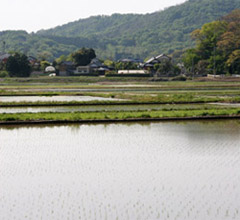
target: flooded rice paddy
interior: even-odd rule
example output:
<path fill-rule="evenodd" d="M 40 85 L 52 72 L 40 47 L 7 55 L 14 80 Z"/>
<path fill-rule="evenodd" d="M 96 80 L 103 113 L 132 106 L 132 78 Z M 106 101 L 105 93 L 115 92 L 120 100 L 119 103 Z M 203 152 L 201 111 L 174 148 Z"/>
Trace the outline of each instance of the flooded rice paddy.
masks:
<path fill-rule="evenodd" d="M 197 108 L 195 109 L 199 108 L 199 105 L 192 105 L 194 104 L 188 105 L 182 105 L 180 104 L 176 105 L 170 104 L 172 105 L 164 104 L 149 104 L 147 105 L 94 105 L 86 106 L 88 105 L 76 106 L 61 106 L 39 107 L 0 107 L 0 113 L 22 113 L 26 112 L 30 113 L 49 112 L 93 112 L 102 111 L 100 112 L 107 111 L 139 111 L 156 110 L 171 109 L 175 108 L 179 109 L 188 107 L 192 109 Z"/>
<path fill-rule="evenodd" d="M 100 97 L 84 96 L 0 96 L 0 102 L 36 102 L 41 101 L 45 102 L 50 101 L 63 101 L 67 102 L 74 101 L 93 101 L 116 100 L 118 99 Z"/>
<path fill-rule="evenodd" d="M 128 220 L 139 219 L 198 220 L 209 219 L 213 220 L 230 219 L 240 219 L 240 121 L 222 121 L 149 123 L 81 125 L 13 127 L 12 126 L 0 127 L 0 220 L 19 219 L 121 219 Z"/>

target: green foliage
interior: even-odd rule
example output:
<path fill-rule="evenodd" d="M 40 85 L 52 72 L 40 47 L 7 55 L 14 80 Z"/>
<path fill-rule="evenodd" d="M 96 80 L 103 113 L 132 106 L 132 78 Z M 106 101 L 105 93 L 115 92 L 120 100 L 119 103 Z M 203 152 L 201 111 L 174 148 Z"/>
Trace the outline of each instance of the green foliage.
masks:
<path fill-rule="evenodd" d="M 138 66 L 138 64 L 130 62 L 116 62 L 114 66 L 116 70 L 134 70 L 139 69 Z"/>
<path fill-rule="evenodd" d="M 222 35 L 226 30 L 227 23 L 223 21 L 215 21 L 210 23 L 204 24 L 200 30 L 195 30 L 192 34 L 193 38 L 195 38 L 197 42 L 196 49 L 200 57 L 205 60 L 212 56 L 217 46 L 217 42 L 218 42 Z"/>
<path fill-rule="evenodd" d="M 31 72 L 31 67 L 27 56 L 23 54 L 15 53 L 15 54 L 9 57 L 6 64 L 6 69 L 8 72 L 10 77 L 29 77 Z"/>
<path fill-rule="evenodd" d="M 90 49 L 84 48 L 82 48 L 77 51 L 71 54 L 71 58 L 75 64 L 75 65 L 80 66 L 84 66 L 88 65 L 91 61 L 93 59 L 96 57 L 95 51 L 91 48 Z"/>
<path fill-rule="evenodd" d="M 239 108 L 230 108 L 220 109 L 213 106 L 212 108 L 206 110 L 203 106 L 198 109 L 190 109 L 186 108 L 174 110 L 157 110 L 143 111 L 139 110 L 127 111 L 119 111 L 97 112 L 79 112 L 57 113 L 50 112 L 34 113 L 19 113 L 15 114 L 15 113 L 0 114 L 0 122 L 17 121 L 25 121 L 26 123 L 30 121 L 49 121 L 47 120 L 55 121 L 59 121 L 64 122 L 71 121 L 92 120 L 90 121 L 99 120 L 112 120 L 117 119 L 115 120 L 138 119 L 147 119 L 176 118 L 181 117 L 179 118 L 191 117 L 192 120 L 196 117 L 213 116 L 239 116 Z"/>
<path fill-rule="evenodd" d="M 186 81 L 188 79 L 184 76 L 177 76 L 173 78 L 172 81 Z"/>
<path fill-rule="evenodd" d="M 180 74 L 181 71 L 179 67 L 175 65 L 170 61 L 167 61 L 163 62 L 154 64 L 154 68 L 153 68 L 155 72 L 159 75 L 165 75 L 172 76 Z"/>
<path fill-rule="evenodd" d="M 238 49 L 237 49 L 233 51 L 228 58 L 227 62 L 226 60 L 226 64 L 230 69 L 231 67 L 231 72 L 232 74 L 236 74 L 240 72 L 240 50 Z"/>
<path fill-rule="evenodd" d="M 188 70 L 189 71 L 193 73 L 195 72 L 195 69 L 196 63 L 197 65 L 200 60 L 200 56 L 198 54 L 196 49 L 188 49 L 183 56 L 183 61 L 184 65 Z"/>
<path fill-rule="evenodd" d="M 65 55 L 61 55 L 60 57 L 55 60 L 57 64 L 59 64 L 65 61 L 67 61 L 67 56 Z"/>
<path fill-rule="evenodd" d="M 0 71 L 0 78 L 3 78 L 8 77 L 8 72 L 6 71 Z"/>
<path fill-rule="evenodd" d="M 104 65 L 106 65 L 106 66 L 114 68 L 115 66 L 115 62 L 111 60 L 108 59 L 104 61 Z"/>
<path fill-rule="evenodd" d="M 53 58 L 53 54 L 50 52 L 46 50 L 45 49 L 47 48 L 43 47 L 44 50 L 37 54 L 38 59 L 43 61 L 50 60 Z"/>
<path fill-rule="evenodd" d="M 191 33 L 193 37 L 196 41 L 196 48 L 187 50 L 183 57 L 183 61 L 186 68 L 190 69 L 191 68 L 193 72 L 197 71 L 199 73 L 206 73 L 210 72 L 215 74 L 232 73 L 238 73 L 240 70 L 240 49 L 239 51 L 240 43 L 240 10 L 235 10 L 228 15 L 222 18 L 222 20 L 209 23 L 203 25 L 201 29 L 198 29 Z"/>
<path fill-rule="evenodd" d="M 166 75 L 171 71 L 172 67 L 172 65 L 170 61 L 168 62 L 166 62 L 158 63 L 154 65 L 154 69 L 157 73 L 162 75 Z"/>
<path fill-rule="evenodd" d="M 45 60 L 40 62 L 40 67 L 42 71 L 45 71 L 45 68 L 51 65 L 50 64 L 48 61 Z"/>
<path fill-rule="evenodd" d="M 159 11 L 145 15 L 131 14 L 114 14 L 111 16 L 94 16 L 86 19 L 82 19 L 52 29 L 39 31 L 35 34 L 29 34 L 23 31 L 10 31 L 0 32 L 1 40 L 6 41 L 6 50 L 20 51 L 33 56 L 52 61 L 54 59 L 63 55 L 67 55 L 81 47 L 94 48 L 98 57 L 116 60 L 127 57 L 142 58 L 155 56 L 161 53 L 171 54 L 176 50 L 180 51 L 184 49 L 192 47 L 194 44 L 190 37 L 190 33 L 194 30 L 199 28 L 204 24 L 215 20 L 227 14 L 233 10 L 240 7 L 240 0 L 231 0 L 231 4 L 228 0 L 189 0 L 182 4 Z M 0 44 L 0 52 L 4 46 Z M 45 55 L 41 53 L 45 51 Z"/>

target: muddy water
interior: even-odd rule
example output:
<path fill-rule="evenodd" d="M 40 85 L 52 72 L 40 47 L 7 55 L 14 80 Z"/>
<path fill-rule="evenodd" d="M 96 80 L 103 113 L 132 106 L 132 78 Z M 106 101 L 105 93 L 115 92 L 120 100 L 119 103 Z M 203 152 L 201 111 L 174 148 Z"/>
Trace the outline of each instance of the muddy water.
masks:
<path fill-rule="evenodd" d="M 208 219 L 214 220 L 229 219 L 240 219 L 240 121 L 234 121 L 209 122 L 121 124 L 84 125 L 25 127 L 0 127 L 0 219 L 124 219 L 166 219 L 170 220 L 195 219 L 199 220 Z"/>

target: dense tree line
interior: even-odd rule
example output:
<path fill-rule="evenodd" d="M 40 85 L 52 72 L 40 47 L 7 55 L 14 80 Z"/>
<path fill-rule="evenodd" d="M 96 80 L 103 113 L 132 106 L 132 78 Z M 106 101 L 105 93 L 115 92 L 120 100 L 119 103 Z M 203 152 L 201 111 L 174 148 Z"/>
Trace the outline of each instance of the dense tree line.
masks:
<path fill-rule="evenodd" d="M 184 63 L 188 70 L 199 73 L 208 73 L 221 74 L 228 73 L 232 74 L 239 73 L 240 69 L 240 10 L 238 9 L 223 17 L 219 20 L 203 25 L 201 29 L 197 29 L 192 32 L 192 36 L 196 41 L 196 47 L 192 49 L 187 50 L 183 58 Z"/>

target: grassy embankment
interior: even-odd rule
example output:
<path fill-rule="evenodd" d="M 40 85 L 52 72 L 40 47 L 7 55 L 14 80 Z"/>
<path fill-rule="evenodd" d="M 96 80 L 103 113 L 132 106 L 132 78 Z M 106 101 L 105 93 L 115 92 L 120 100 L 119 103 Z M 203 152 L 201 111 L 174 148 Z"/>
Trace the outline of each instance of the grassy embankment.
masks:
<path fill-rule="evenodd" d="M 62 121 L 71 122 L 85 120 L 116 120 L 140 119 L 153 119 L 170 118 L 168 119 L 175 118 L 184 118 L 189 117 L 193 119 L 197 117 L 216 116 L 240 116 L 240 108 L 231 109 L 210 109 L 188 110 L 182 110 L 162 111 L 164 110 L 156 111 L 142 111 L 106 112 L 91 112 L 59 113 L 29 113 L 7 114 L 0 114 L 0 121 L 2 122 L 19 121 L 23 121 L 27 122 L 32 121 Z"/>
<path fill-rule="evenodd" d="M 23 95 L 32 96 L 57 96 L 61 95 L 88 96 L 110 97 L 118 99 L 124 99 L 121 101 L 114 101 L 115 104 L 132 103 L 160 103 L 195 103 L 218 102 L 240 102 L 240 82 L 236 81 L 226 82 L 217 82 L 213 81 L 207 82 L 192 81 L 180 82 L 151 82 L 145 79 L 137 78 L 117 78 L 85 77 L 61 77 L 51 78 L 41 77 L 39 78 L 13 78 L 1 80 L 0 91 L 0 96 L 19 96 Z M 34 105 L 76 105 L 87 104 L 86 102 L 35 102 Z M 88 104 L 112 104 L 113 101 L 95 101 Z M 17 105 L 32 105 L 33 103 L 22 102 Z M 16 103 L 4 103 L 6 105 L 16 105 Z M 0 103 L 1 107 L 4 104 Z"/>
<path fill-rule="evenodd" d="M 93 105 L 114 105 L 145 104 L 177 104 L 200 103 L 219 102 L 236 103 L 240 102 L 240 93 L 238 92 L 233 93 L 233 92 L 226 93 L 218 92 L 220 93 L 213 92 L 215 93 L 205 92 L 186 92 L 180 93 L 174 92 L 176 93 L 147 93 L 143 94 L 139 93 L 138 94 L 122 93 L 84 93 L 80 95 L 94 96 L 105 97 L 113 97 L 117 99 L 121 99 L 122 100 L 98 101 L 68 101 L 70 102 L 62 101 L 47 101 L 25 102 L 27 101 L 21 102 L 0 102 L 0 107 L 29 106 L 70 106 Z"/>
<path fill-rule="evenodd" d="M 161 105 L 161 109 L 154 109 L 154 106 L 150 106 L 148 110 L 139 110 L 133 106 L 132 106 L 131 110 L 118 110 L 106 109 L 100 111 L 97 106 L 93 106 L 91 111 L 81 111 L 80 107 L 79 112 L 75 112 L 57 113 L 52 112 L 40 113 L 14 113 L 10 114 L 6 113 L 0 114 L 0 122 L 29 122 L 33 121 L 37 122 L 50 121 L 72 122 L 76 121 L 80 122 L 85 120 L 93 121 L 97 121 L 101 120 L 105 121 L 114 120 L 118 121 L 125 120 L 158 120 L 162 119 L 183 118 L 193 118 L 191 119 L 202 117 L 219 117 L 219 118 L 228 116 L 233 117 L 240 117 L 240 108 L 226 106 L 205 104 L 201 104 L 175 105 L 172 104 L 168 105 Z"/>
<path fill-rule="evenodd" d="M 121 82 L 126 83 L 132 82 L 131 83 L 145 82 L 168 83 L 173 83 L 177 82 L 178 83 L 192 82 L 194 83 L 203 82 L 210 85 L 210 84 L 223 83 L 238 83 L 240 82 L 240 78 L 232 77 L 231 76 L 222 78 L 216 78 L 196 77 L 192 77 L 192 79 L 189 78 L 187 81 L 182 81 L 174 80 L 175 77 L 171 78 L 167 77 L 161 77 L 161 79 L 157 79 L 150 77 L 123 77 L 125 76 L 117 77 L 110 77 L 78 76 L 57 77 L 41 76 L 30 76 L 32 77 L 22 78 L 1 78 L 1 84 L 9 84 L 7 85 L 15 84 L 13 85 L 20 84 L 29 84 L 33 83 L 44 84 L 49 84 L 58 83 L 62 84 L 85 83 L 117 83 Z"/>
<path fill-rule="evenodd" d="M 7 106 L 11 107 L 22 106 L 69 106 L 94 105 L 96 110 L 94 112 L 56 113 L 29 113 L 7 114 L 0 114 L 0 121 L 28 121 L 69 121 L 94 120 L 117 120 L 140 119 L 182 118 L 193 117 L 191 118 L 211 116 L 239 116 L 240 112 L 240 108 L 223 107 L 199 105 L 198 108 L 189 106 L 173 107 L 173 105 L 182 103 L 189 104 L 216 102 L 228 102 L 235 103 L 240 102 L 240 82 L 198 82 L 194 81 L 180 82 L 151 82 L 137 79 L 122 79 L 119 82 L 119 78 L 110 79 L 90 78 L 77 78 L 55 78 L 51 79 L 47 78 L 13 79 L 9 79 L 10 81 L 4 81 L 0 90 L 0 95 L 14 96 L 15 95 L 35 95 L 39 96 L 72 95 L 83 95 L 107 97 L 112 97 L 123 100 L 105 101 L 101 101 L 79 102 L 75 101 L 67 102 L 14 102 L 10 103 L 4 102 L 0 102 L 0 107 Z M 98 112 L 97 105 L 128 105 L 130 104 L 140 105 L 143 104 L 169 104 L 170 107 L 159 110 L 153 109 L 146 111 L 134 109 L 130 111 L 104 111 Z M 86 89 L 85 91 L 61 91 L 61 89 Z M 60 89 L 56 91 L 49 91 L 50 88 L 56 89 Z"/>

